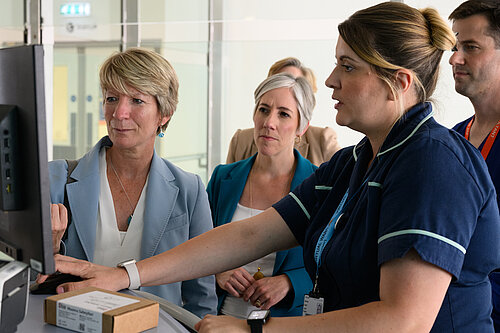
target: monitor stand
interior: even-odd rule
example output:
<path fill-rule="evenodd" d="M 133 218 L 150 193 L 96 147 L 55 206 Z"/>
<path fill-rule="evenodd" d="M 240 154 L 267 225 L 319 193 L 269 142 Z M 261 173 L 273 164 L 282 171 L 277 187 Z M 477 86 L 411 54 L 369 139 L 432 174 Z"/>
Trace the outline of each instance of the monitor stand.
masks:
<path fill-rule="evenodd" d="M 8 261 L 0 260 L 0 267 L 0 332 L 5 333 L 15 332 L 17 329 L 17 325 L 22 322 L 27 312 L 27 308 L 29 293 L 29 284 L 30 270 L 27 264 L 17 261 Z"/>

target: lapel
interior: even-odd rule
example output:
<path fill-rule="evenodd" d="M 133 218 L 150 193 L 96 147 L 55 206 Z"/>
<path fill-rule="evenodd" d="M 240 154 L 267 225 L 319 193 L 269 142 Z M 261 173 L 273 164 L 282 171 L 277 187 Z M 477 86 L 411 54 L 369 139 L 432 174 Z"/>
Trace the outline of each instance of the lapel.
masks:
<path fill-rule="evenodd" d="M 96 144 L 92 150 L 81 159 L 71 175 L 75 182 L 66 185 L 67 193 L 72 215 L 72 222 L 76 231 L 77 236 L 82 246 L 86 260 L 93 261 L 96 231 L 99 194 L 99 182 L 100 178 L 99 169 L 99 154 L 101 147 L 111 145 L 108 137 L 105 137 Z"/>
<path fill-rule="evenodd" d="M 175 182 L 175 178 L 167 164 L 154 152 L 150 170 L 146 193 L 146 199 L 144 217 L 144 224 L 141 244 L 141 260 L 154 255 L 159 244 L 163 237 L 166 230 L 179 193 L 179 189 Z"/>
<path fill-rule="evenodd" d="M 300 184 L 304 180 L 312 174 L 317 167 L 315 166 L 308 160 L 296 150 L 294 150 L 294 155 L 297 160 L 297 164 L 293 178 L 291 184 L 290 191 Z"/>
<path fill-rule="evenodd" d="M 251 158 L 241 161 L 237 167 L 233 168 L 221 182 L 220 189 L 220 196 L 217 202 L 216 213 L 217 211 L 216 221 L 216 225 L 221 225 L 229 222 L 232 217 L 243 192 L 250 170 L 256 158 L 256 154 L 251 157 Z"/>
<path fill-rule="evenodd" d="M 297 160 L 297 164 L 294 175 L 291 182 L 290 191 L 300 184 L 303 180 L 313 173 L 315 167 L 306 159 L 299 153 L 297 149 L 294 149 L 294 155 Z M 273 272 L 273 275 L 276 275 L 279 271 L 289 251 L 279 251 L 276 255 L 275 264 Z M 305 148 L 307 149 L 308 144 Z"/>

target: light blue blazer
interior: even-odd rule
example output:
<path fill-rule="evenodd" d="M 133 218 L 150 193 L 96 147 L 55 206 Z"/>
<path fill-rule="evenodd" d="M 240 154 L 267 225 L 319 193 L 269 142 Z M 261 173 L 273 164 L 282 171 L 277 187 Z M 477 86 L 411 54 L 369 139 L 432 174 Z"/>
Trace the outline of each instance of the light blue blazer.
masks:
<path fill-rule="evenodd" d="M 141 247 L 141 260 L 166 251 L 182 243 L 211 229 L 212 223 L 209 205 L 203 183 L 198 176 L 184 171 L 158 156 L 154 153 L 149 173 L 144 215 L 144 226 Z M 99 193 L 100 187 L 99 152 L 102 147 L 113 145 L 106 135 L 87 154 L 82 157 L 71 175 L 76 181 L 67 185 L 67 163 L 63 160 L 57 160 L 49 163 L 51 199 L 53 203 L 64 203 L 64 186 L 66 185 L 72 220 L 68 228 L 68 237 L 65 242 L 67 255 L 93 262 L 96 234 Z M 202 318 L 207 314 L 216 314 L 217 298 L 215 291 L 215 280 L 213 276 L 159 286 L 140 288 L 143 290 L 155 294 L 183 307 Z"/>
<path fill-rule="evenodd" d="M 214 226 L 219 226 L 230 222 L 233 216 L 244 189 L 249 173 L 257 155 L 257 154 L 247 159 L 237 162 L 229 164 L 217 166 L 214 171 L 207 187 L 208 194 L 214 222 Z M 271 308 L 271 312 L 272 316 L 301 316 L 304 297 L 304 295 L 312 290 L 312 283 L 309 276 L 305 270 L 303 260 L 303 248 L 299 246 L 288 250 L 277 252 L 273 272 L 273 276 L 285 274 L 289 277 L 293 287 L 293 293 Z M 313 165 L 310 161 L 302 157 L 298 151 L 294 149 L 294 155 L 297 160 L 297 164 L 295 172 L 291 185 L 291 189 L 295 188 L 299 184 L 316 170 L 317 166 Z M 226 292 L 218 288 L 219 302 L 219 310 L 227 294 Z"/>

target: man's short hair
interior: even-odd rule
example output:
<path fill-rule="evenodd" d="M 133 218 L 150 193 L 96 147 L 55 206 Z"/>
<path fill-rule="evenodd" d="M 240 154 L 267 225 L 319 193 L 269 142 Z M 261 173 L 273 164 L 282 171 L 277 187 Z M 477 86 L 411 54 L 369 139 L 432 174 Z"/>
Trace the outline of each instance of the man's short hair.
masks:
<path fill-rule="evenodd" d="M 464 19 L 471 16 L 476 15 L 483 15 L 487 19 L 489 27 L 488 35 L 492 37 L 495 41 L 496 47 L 500 49 L 500 0 L 469 0 L 464 2 L 459 6 L 450 14 L 449 19 L 455 21 L 460 19 Z"/>

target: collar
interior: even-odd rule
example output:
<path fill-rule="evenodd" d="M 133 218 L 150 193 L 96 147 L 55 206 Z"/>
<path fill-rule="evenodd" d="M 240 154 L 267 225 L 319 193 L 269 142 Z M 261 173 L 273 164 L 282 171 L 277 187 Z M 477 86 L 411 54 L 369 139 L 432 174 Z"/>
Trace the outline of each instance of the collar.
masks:
<path fill-rule="evenodd" d="M 401 146 L 411 138 L 428 120 L 432 118 L 433 113 L 431 104 L 427 102 L 418 104 L 413 107 L 400 118 L 395 124 L 384 141 L 380 150 L 372 164 L 371 169 L 376 165 L 379 158 L 385 154 L 394 150 Z M 353 149 L 354 164 L 353 175 L 349 182 L 349 189 L 357 189 L 362 183 L 367 175 L 367 167 L 368 163 L 371 159 L 373 152 L 366 136 Z"/>
<path fill-rule="evenodd" d="M 431 102 L 423 102 L 425 103 L 420 103 L 414 106 L 399 119 L 392 128 L 385 140 L 379 152 L 376 157 L 377 158 L 397 148 L 402 145 L 414 135 L 422 126 L 425 122 L 433 117 L 433 112 Z M 353 149 L 353 155 L 356 162 L 362 153 L 366 153 L 366 149 L 370 148 L 367 137 L 364 137 Z"/>

